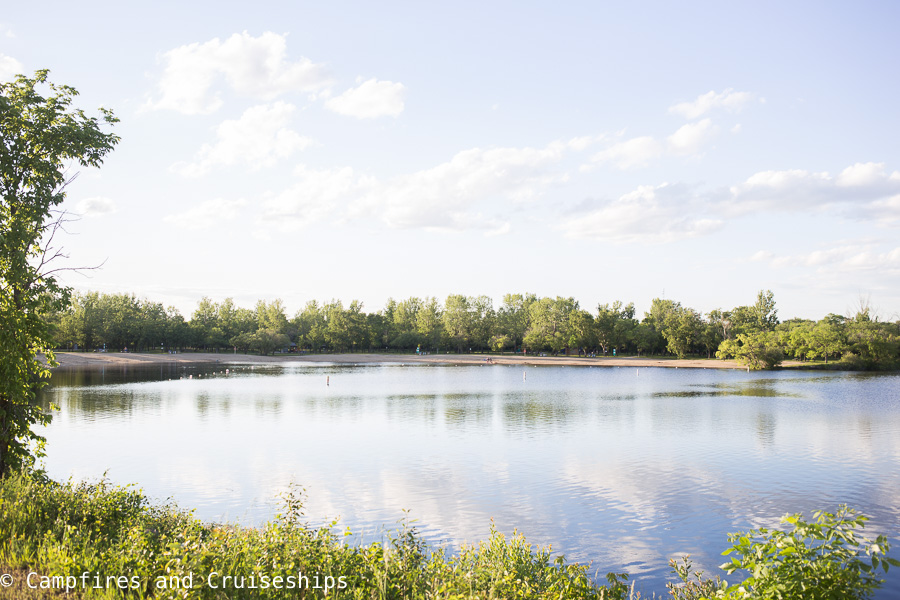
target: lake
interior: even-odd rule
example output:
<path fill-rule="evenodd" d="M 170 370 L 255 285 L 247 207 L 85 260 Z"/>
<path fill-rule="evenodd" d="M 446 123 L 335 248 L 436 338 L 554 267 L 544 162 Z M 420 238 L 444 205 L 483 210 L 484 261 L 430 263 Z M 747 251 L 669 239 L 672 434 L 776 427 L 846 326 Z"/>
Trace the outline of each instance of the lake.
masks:
<path fill-rule="evenodd" d="M 717 575 L 728 532 L 778 524 L 781 515 L 849 505 L 872 517 L 865 533 L 889 535 L 894 558 L 900 557 L 900 376 L 788 371 L 758 373 L 713 369 L 411 365 L 379 364 L 358 366 L 297 363 L 281 365 L 172 365 L 92 371 L 57 371 L 41 398 L 61 408 L 45 432 L 48 441 L 45 465 L 52 478 L 98 479 L 104 475 L 116 483 L 137 483 L 151 498 L 172 499 L 204 520 L 258 525 L 279 512 L 278 496 L 293 483 L 307 489 L 306 514 L 313 525 L 337 519 L 363 542 L 377 541 L 406 514 L 430 543 L 454 548 L 488 538 L 492 521 L 505 534 L 517 529 L 532 543 L 548 545 L 571 561 L 590 562 L 599 579 L 608 571 L 628 572 L 645 592 L 663 593 L 670 558 L 690 553 L 696 566 Z M 900 575 L 895 568 L 878 598 L 900 598 Z"/>

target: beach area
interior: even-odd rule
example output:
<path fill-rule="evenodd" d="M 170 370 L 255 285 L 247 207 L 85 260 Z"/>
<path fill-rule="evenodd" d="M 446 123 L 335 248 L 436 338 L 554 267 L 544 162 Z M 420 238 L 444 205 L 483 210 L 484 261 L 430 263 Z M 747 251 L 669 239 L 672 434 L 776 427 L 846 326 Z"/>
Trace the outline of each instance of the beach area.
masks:
<path fill-rule="evenodd" d="M 224 352 L 220 353 L 197 353 L 193 352 L 173 354 L 154 353 L 94 352 L 56 352 L 56 359 L 59 364 L 58 368 L 77 368 L 86 369 L 116 366 L 134 366 L 165 363 L 177 363 L 270 364 L 304 362 L 342 364 L 365 364 L 380 363 L 478 365 L 559 366 L 693 368 L 746 370 L 746 366 L 732 360 L 628 357 L 541 356 L 537 355 L 432 354 L 379 354 L 375 353 L 341 354 L 281 354 L 266 356 Z"/>

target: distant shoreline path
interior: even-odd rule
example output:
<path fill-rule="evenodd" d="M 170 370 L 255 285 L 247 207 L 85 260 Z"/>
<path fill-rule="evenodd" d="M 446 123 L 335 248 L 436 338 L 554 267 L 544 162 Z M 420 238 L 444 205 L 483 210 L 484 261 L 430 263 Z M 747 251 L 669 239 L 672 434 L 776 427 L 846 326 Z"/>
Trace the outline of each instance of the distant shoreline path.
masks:
<path fill-rule="evenodd" d="M 494 365 L 545 366 L 651 367 L 735 369 L 746 370 L 746 366 L 731 360 L 677 359 L 633 357 L 608 357 L 544 356 L 461 354 L 433 354 L 423 355 L 389 354 L 329 354 L 264 356 L 226 353 L 191 353 L 169 354 L 57 352 L 56 358 L 61 368 L 100 368 L 112 366 L 133 366 L 172 363 L 249 363 L 256 364 L 308 362 L 317 363 L 321 362 L 343 364 L 406 363 L 469 365 L 485 365 L 488 357 Z M 795 361 L 786 361 L 784 366 L 798 366 L 803 363 L 791 364 Z"/>

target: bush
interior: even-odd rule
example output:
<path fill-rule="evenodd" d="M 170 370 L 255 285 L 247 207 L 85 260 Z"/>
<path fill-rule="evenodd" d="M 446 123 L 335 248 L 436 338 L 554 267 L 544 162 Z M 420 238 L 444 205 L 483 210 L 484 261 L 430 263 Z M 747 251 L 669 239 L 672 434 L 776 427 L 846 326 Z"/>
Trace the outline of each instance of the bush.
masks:
<path fill-rule="evenodd" d="M 878 536 L 874 542 L 858 536 L 856 530 L 864 527 L 868 518 L 842 505 L 835 514 L 819 511 L 814 514 L 815 522 L 804 521 L 799 514 L 787 515 L 781 521 L 794 527 L 788 532 L 763 528 L 743 533 L 728 534 L 733 546 L 722 554 L 735 556 L 720 567 L 730 574 L 743 570 L 751 574 L 739 585 L 728 586 L 724 581 L 704 579 L 698 573 L 695 580 L 691 580 L 689 561 L 680 567 L 673 565 L 684 585 L 670 588 L 670 594 L 677 599 L 723 598 L 732 600 L 757 599 L 843 600 L 869 598 L 884 582 L 876 577 L 879 567 L 886 573 L 890 566 L 900 566 L 900 562 L 885 555 L 890 550 L 885 536 Z"/>
<path fill-rule="evenodd" d="M 587 573 L 588 566 L 566 563 L 563 557 L 552 558 L 549 550 L 532 547 L 518 534 L 509 539 L 493 530 L 489 540 L 450 556 L 440 549 L 431 551 L 406 520 L 396 532 L 387 533 L 384 542 L 353 546 L 343 544 L 341 535 L 334 533 L 335 522 L 316 528 L 303 522 L 302 491 L 293 490 L 284 496 L 285 512 L 260 528 L 207 524 L 171 505 L 154 506 L 137 490 L 106 484 L 62 483 L 16 475 L 0 482 L 0 564 L 16 569 L 22 568 L 73 582 L 70 591 L 80 598 L 107 598 L 274 599 L 321 598 L 404 599 L 421 598 L 466 599 L 496 598 L 624 600 L 628 595 L 623 576 L 609 575 L 609 587 L 595 583 Z M 300 573 L 309 578 L 301 589 Z M 80 578 L 87 572 L 87 587 Z M 115 577 L 126 576 L 119 584 Z"/>

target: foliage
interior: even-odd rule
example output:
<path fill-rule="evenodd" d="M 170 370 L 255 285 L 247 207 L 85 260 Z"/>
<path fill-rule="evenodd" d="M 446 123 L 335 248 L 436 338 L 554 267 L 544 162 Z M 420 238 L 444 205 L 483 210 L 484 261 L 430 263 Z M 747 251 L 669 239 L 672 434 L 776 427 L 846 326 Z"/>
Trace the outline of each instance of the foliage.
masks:
<path fill-rule="evenodd" d="M 714 579 L 704 578 L 702 571 L 694 571 L 689 556 L 683 556 L 680 564 L 674 559 L 669 560 L 669 565 L 677 577 L 681 580 L 681 584 L 667 583 L 666 586 L 670 596 L 678 600 L 696 600 L 713 597 L 716 593 L 723 589 L 725 585 L 717 575 Z"/>
<path fill-rule="evenodd" d="M 772 369 L 779 365 L 784 359 L 784 353 L 781 338 L 777 332 L 760 331 L 752 334 L 739 334 L 736 340 L 725 340 L 716 355 L 721 358 L 733 356 L 753 370 L 766 369 Z"/>
<path fill-rule="evenodd" d="M 53 237 L 62 225 L 63 217 L 54 210 L 65 198 L 67 162 L 72 162 L 85 167 L 98 167 L 107 153 L 113 149 L 119 138 L 101 131 L 99 122 L 71 106 L 77 92 L 69 86 L 57 86 L 47 81 L 48 71 L 37 71 L 33 79 L 20 74 L 13 82 L 0 83 L 0 232 L 0 478 L 34 463 L 29 444 L 36 444 L 38 453 L 43 439 L 31 429 L 35 424 L 46 424 L 50 418 L 34 402 L 35 393 L 48 375 L 47 368 L 36 357 L 43 352 L 52 364 L 52 331 L 44 316 L 59 311 L 65 306 L 69 292 L 57 283 L 49 264 L 62 253 L 53 246 Z M 101 119 L 108 125 L 117 120 L 110 111 L 101 108 Z M 45 97 L 38 90 L 48 88 L 51 94 Z"/>
<path fill-rule="evenodd" d="M 596 334 L 599 344 L 605 353 L 609 353 L 613 347 L 619 350 L 624 349 L 637 323 L 634 319 L 635 309 L 633 302 L 625 305 L 620 301 L 615 301 L 612 305 L 606 304 L 598 305 L 595 323 Z"/>
<path fill-rule="evenodd" d="M 523 345 L 531 351 L 549 350 L 554 353 L 558 353 L 572 346 L 579 345 L 580 338 L 578 330 L 572 326 L 579 322 L 571 317 L 580 310 L 578 303 L 574 298 L 557 297 L 556 299 L 545 297 L 530 303 L 528 310 L 528 319 L 529 325 L 523 340 Z"/>
<path fill-rule="evenodd" d="M 404 519 L 397 530 L 386 532 L 382 541 L 356 545 L 345 544 L 333 521 L 317 528 L 306 523 L 303 514 L 303 491 L 293 487 L 283 496 L 284 510 L 274 520 L 256 528 L 204 523 L 171 505 L 152 505 L 138 489 L 114 487 L 106 483 L 59 483 L 19 475 L 0 481 L 0 563 L 77 580 L 86 572 L 102 578 L 127 574 L 124 591 L 114 586 L 97 589 L 74 587 L 87 598 L 153 597 L 163 599 L 325 598 L 394 599 L 434 598 L 453 599 L 628 599 L 627 575 L 608 574 L 608 586 L 593 582 L 586 565 L 573 564 L 543 548 L 533 547 L 518 532 L 508 538 L 492 528 L 488 541 L 462 548 L 458 555 L 449 555 L 442 549 L 430 550 L 409 521 Z M 309 578 L 306 589 L 289 588 L 284 584 L 301 573 Z M 245 582 L 243 589 L 221 589 L 224 576 Z M 219 589 L 212 588 L 207 575 L 218 572 Z M 313 576 L 318 575 L 320 588 L 315 589 Z M 254 577 L 257 589 L 250 589 L 249 580 Z"/>
<path fill-rule="evenodd" d="M 108 482 L 59 484 L 45 478 L 16 474 L 0 482 L 0 563 L 51 575 L 80 577 L 84 571 L 101 576 L 127 574 L 141 585 L 127 591 L 137 597 L 210 599 L 224 597 L 222 589 L 212 589 L 206 576 L 214 572 L 230 577 L 284 582 L 300 573 L 332 577 L 331 589 L 278 589 L 271 584 L 268 588 L 230 589 L 227 598 L 429 598 L 614 599 L 637 598 L 625 574 L 609 573 L 606 586 L 593 581 L 586 565 L 569 563 L 546 548 L 532 546 L 519 532 L 507 537 L 492 527 L 488 540 L 461 548 L 456 556 L 427 546 L 407 518 L 400 521 L 398 530 L 386 532 L 382 540 L 358 545 L 345 544 L 333 521 L 320 527 L 309 525 L 303 515 L 304 491 L 293 486 L 282 496 L 283 510 L 274 520 L 256 528 L 204 523 L 171 504 L 155 505 L 136 488 L 112 486 Z M 678 600 L 698 600 L 702 598 L 753 599 L 867 599 L 882 584 L 876 574 L 900 563 L 887 555 L 890 549 L 884 535 L 872 541 L 858 535 L 868 519 L 843 505 L 836 513 L 816 512 L 811 523 L 794 514 L 781 519 L 793 528 L 789 531 L 762 529 L 729 535 L 731 560 L 721 567 L 731 575 L 745 570 L 749 576 L 737 586 L 693 571 L 688 557 L 669 563 L 681 583 L 667 585 L 670 596 Z M 123 592 L 114 588 L 82 591 L 87 598 L 120 598 Z M 158 587 L 162 579 L 169 587 Z"/>
<path fill-rule="evenodd" d="M 176 309 L 128 295 L 88 294 L 74 296 L 71 307 L 49 314 L 56 327 L 57 347 L 89 349 L 97 348 L 230 350 L 233 346 L 243 351 L 268 352 L 295 343 L 298 350 L 344 352 L 383 350 L 419 351 L 529 352 L 627 354 L 669 354 L 682 358 L 691 355 L 729 359 L 736 358 L 753 368 L 774 368 L 787 358 L 803 361 L 824 360 L 825 367 L 861 369 L 890 369 L 900 367 L 900 324 L 879 322 L 868 309 L 851 319 L 831 314 L 818 322 L 795 318 L 778 323 L 772 292 L 760 290 L 755 305 L 710 311 L 706 316 L 671 299 L 654 299 L 643 320 L 635 318 L 634 303 L 598 304 L 595 314 L 581 308 L 575 298 L 539 298 L 533 294 L 507 294 L 496 311 L 489 296 L 449 295 L 443 303 L 433 297 L 388 300 L 381 312 L 365 313 L 360 302 L 310 301 L 290 319 L 281 300 L 257 302 L 254 309 L 236 307 L 230 297 L 219 303 L 203 297 L 187 323 Z M 274 345 L 259 343 L 265 332 L 288 336 Z"/>
<path fill-rule="evenodd" d="M 886 573 L 890 566 L 900 567 L 900 562 L 885 555 L 890 550 L 885 536 L 878 536 L 874 542 L 857 535 L 857 530 L 864 528 L 867 518 L 842 504 L 835 514 L 819 511 L 814 514 L 815 522 L 806 522 L 799 514 L 787 515 L 781 520 L 794 528 L 788 532 L 763 528 L 743 533 L 728 534 L 733 546 L 722 555 L 736 554 L 721 567 L 730 574 L 740 570 L 750 571 L 750 576 L 741 583 L 721 590 L 717 597 L 732 598 L 802 598 L 810 600 L 869 598 L 883 582 L 876 577 L 879 566 Z"/>

